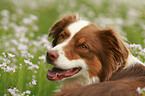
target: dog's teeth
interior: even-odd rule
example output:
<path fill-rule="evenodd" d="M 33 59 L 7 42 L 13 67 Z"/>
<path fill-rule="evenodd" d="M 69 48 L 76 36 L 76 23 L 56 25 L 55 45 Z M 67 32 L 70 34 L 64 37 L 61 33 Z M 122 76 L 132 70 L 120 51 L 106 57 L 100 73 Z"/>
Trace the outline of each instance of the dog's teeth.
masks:
<path fill-rule="evenodd" d="M 59 76 L 57 72 L 55 76 L 55 77 Z"/>

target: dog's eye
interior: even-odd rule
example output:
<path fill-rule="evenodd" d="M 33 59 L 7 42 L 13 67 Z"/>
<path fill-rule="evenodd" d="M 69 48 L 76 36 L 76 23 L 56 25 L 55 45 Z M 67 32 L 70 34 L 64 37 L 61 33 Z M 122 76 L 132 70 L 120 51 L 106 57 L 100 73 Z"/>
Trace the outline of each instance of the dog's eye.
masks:
<path fill-rule="evenodd" d="M 80 48 L 85 49 L 89 48 L 84 44 L 83 43 L 80 47 Z"/>
<path fill-rule="evenodd" d="M 66 34 L 65 31 L 62 31 L 60 35 L 59 36 L 60 39 L 64 39 Z"/>
<path fill-rule="evenodd" d="M 60 37 L 62 39 L 66 36 L 63 34 L 61 34 Z"/>

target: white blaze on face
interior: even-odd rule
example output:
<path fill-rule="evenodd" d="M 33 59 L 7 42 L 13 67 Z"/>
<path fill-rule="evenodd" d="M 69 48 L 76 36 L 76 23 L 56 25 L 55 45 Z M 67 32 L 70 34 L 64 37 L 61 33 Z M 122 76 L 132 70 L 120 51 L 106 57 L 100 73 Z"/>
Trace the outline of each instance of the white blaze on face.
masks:
<path fill-rule="evenodd" d="M 88 26 L 90 23 L 86 21 L 80 20 L 76 22 L 71 24 L 68 28 L 69 32 L 70 30 L 71 35 L 69 39 L 69 40 L 72 39 L 73 36 L 77 33 L 83 28 L 86 26 Z"/>
<path fill-rule="evenodd" d="M 87 66 L 84 60 L 79 59 L 73 60 L 69 60 L 65 55 L 64 50 L 63 52 L 63 47 L 66 46 L 76 33 L 77 33 L 83 28 L 86 26 L 88 26 L 90 23 L 87 21 L 80 20 L 78 21 L 73 23 L 69 25 L 67 29 L 70 31 L 70 37 L 65 40 L 65 41 L 60 44 L 56 45 L 56 46 L 50 50 L 54 50 L 57 51 L 59 56 L 55 62 L 54 62 L 56 67 L 63 69 L 70 69 L 76 67 L 88 68 L 87 67 Z"/>

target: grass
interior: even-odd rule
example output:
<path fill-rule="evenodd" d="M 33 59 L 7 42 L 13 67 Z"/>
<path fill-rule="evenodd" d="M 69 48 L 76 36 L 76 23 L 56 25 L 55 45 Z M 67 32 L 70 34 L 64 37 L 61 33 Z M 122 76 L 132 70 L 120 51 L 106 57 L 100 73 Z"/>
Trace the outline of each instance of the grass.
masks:
<path fill-rule="evenodd" d="M 76 12 L 80 14 L 83 18 L 95 23 L 102 28 L 109 26 L 113 27 L 128 43 L 128 47 L 132 52 L 136 56 L 145 62 L 145 49 L 144 51 L 145 43 L 145 2 L 141 0 L 134 0 L 134 2 L 125 0 L 92 0 L 88 1 L 80 0 L 57 0 L 59 1 L 51 0 L 1 0 L 0 7 L 0 69 L 0 96 L 4 95 L 9 96 L 17 94 L 35 96 L 50 96 L 59 84 L 48 81 L 46 77 L 47 70 L 52 67 L 44 62 L 46 51 L 49 49 L 50 43 L 47 37 L 48 31 L 54 22 L 62 15 L 66 13 L 72 13 Z M 8 53 L 15 55 L 15 57 L 9 57 Z M 6 53 L 6 57 L 1 54 Z M 25 60 L 30 61 L 26 63 Z M 14 89 L 11 91 L 7 89 Z M 135 43 L 132 47 L 132 43 Z M 14 73 L 12 69 L 15 69 Z M 27 92 L 31 90 L 31 93 Z"/>

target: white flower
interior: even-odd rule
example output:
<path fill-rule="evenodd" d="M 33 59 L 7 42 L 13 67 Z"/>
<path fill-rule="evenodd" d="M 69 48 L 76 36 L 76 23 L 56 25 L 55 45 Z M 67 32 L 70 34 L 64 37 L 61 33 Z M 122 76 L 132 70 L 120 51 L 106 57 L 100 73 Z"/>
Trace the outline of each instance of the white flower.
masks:
<path fill-rule="evenodd" d="M 18 41 L 14 39 L 12 39 L 11 42 L 16 45 L 18 45 Z"/>
<path fill-rule="evenodd" d="M 31 70 L 35 68 L 38 69 L 39 69 L 39 66 L 34 64 L 30 65 L 32 66 L 28 66 L 28 69 L 32 69 Z"/>
<path fill-rule="evenodd" d="M 10 53 L 7 53 L 9 57 L 14 57 L 16 56 Z"/>
<path fill-rule="evenodd" d="M 6 55 L 4 51 L 2 54 L 6 59 Z"/>
<path fill-rule="evenodd" d="M 7 67 L 6 62 L 3 62 L 2 66 L 5 67 L 6 65 Z"/>
<path fill-rule="evenodd" d="M 28 52 L 28 57 L 34 58 L 34 56 L 29 53 Z"/>
<path fill-rule="evenodd" d="M 11 60 L 7 60 L 7 64 L 10 64 Z"/>
<path fill-rule="evenodd" d="M 33 21 L 32 20 L 28 18 L 25 18 L 22 20 L 24 24 L 31 24 Z"/>
<path fill-rule="evenodd" d="M 29 82 L 29 85 L 31 85 L 31 82 Z"/>
<path fill-rule="evenodd" d="M 34 20 L 34 21 L 38 20 L 38 17 L 34 15 L 30 15 L 30 19 Z"/>
<path fill-rule="evenodd" d="M 37 80 L 32 79 L 34 80 L 32 80 L 32 85 L 36 85 Z"/>
<path fill-rule="evenodd" d="M 8 31 L 8 26 L 4 25 L 3 28 L 5 31 Z M 8 21 L 7 20 L 7 22 L 8 22 Z"/>
<path fill-rule="evenodd" d="M 9 71 L 17 72 L 14 70 L 16 69 L 9 66 L 6 67 L 6 72 L 11 72 Z"/>
<path fill-rule="evenodd" d="M 45 55 L 43 55 L 38 58 L 44 60 L 46 58 Z"/>
<path fill-rule="evenodd" d="M 137 87 L 137 90 L 136 91 L 140 94 L 142 94 L 142 91 L 145 91 L 145 88 L 143 88 Z"/>
<path fill-rule="evenodd" d="M 24 93 L 30 94 L 32 92 L 28 90 Z"/>
<path fill-rule="evenodd" d="M 8 90 L 7 88 L 8 92 L 9 92 L 14 96 L 16 96 L 16 92 L 19 92 L 17 88 L 15 86 L 13 89 L 9 88 Z"/>
<path fill-rule="evenodd" d="M 28 48 L 29 47 L 25 44 L 19 44 L 18 47 L 19 50 L 27 50 Z"/>
<path fill-rule="evenodd" d="M 22 66 L 21 62 L 19 65 Z"/>
<path fill-rule="evenodd" d="M 28 64 L 30 63 L 30 60 L 25 60 L 24 58 L 24 62 Z"/>
<path fill-rule="evenodd" d="M 35 69 L 33 68 L 39 69 L 39 66 L 34 64 L 31 62 L 29 61 L 31 60 L 24 60 L 25 63 L 31 65 L 27 67 L 29 68 L 27 69 Z"/>
<path fill-rule="evenodd" d="M 21 37 L 20 40 L 20 42 L 24 43 L 28 43 L 29 42 L 28 38 L 25 37 Z"/>
<path fill-rule="evenodd" d="M 36 69 L 35 71 L 34 69 L 34 73 L 37 73 Z"/>
<path fill-rule="evenodd" d="M 46 60 L 46 56 L 45 55 L 41 55 L 43 56 L 38 57 L 41 61 L 42 59 L 44 63 Z"/>
<path fill-rule="evenodd" d="M 139 87 L 138 86 L 137 91 L 139 94 L 142 94 L 141 90 L 143 90 Z"/>
<path fill-rule="evenodd" d="M 9 93 L 10 91 L 11 95 L 16 96 L 24 96 L 26 94 L 30 94 L 32 92 L 28 90 L 27 91 L 21 92 L 15 87 L 13 89 L 11 88 L 7 89 Z M 5 94 L 5 96 L 6 96 L 6 95 Z"/>
<path fill-rule="evenodd" d="M 9 17 L 9 11 L 7 10 L 2 10 L 1 13 L 1 15 L 5 17 Z"/>

